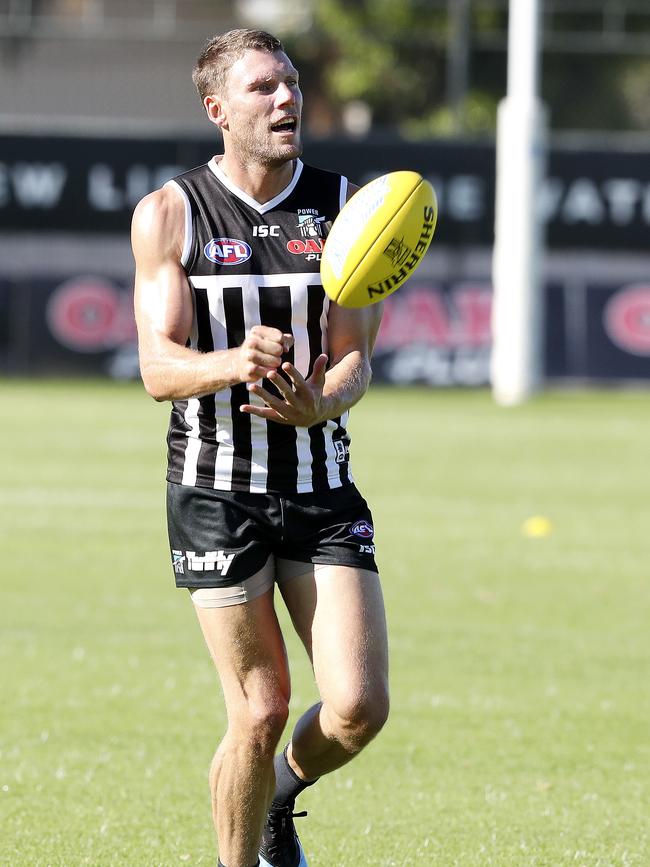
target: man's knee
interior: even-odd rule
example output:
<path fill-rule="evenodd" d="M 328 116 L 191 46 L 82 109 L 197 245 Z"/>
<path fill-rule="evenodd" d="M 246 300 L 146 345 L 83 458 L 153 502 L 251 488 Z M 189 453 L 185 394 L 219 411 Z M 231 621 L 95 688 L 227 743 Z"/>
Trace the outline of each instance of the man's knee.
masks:
<path fill-rule="evenodd" d="M 380 688 L 367 695 L 349 695 L 329 708 L 334 729 L 332 733 L 336 739 L 345 749 L 351 753 L 359 752 L 381 731 L 387 720 L 389 712 L 389 697 L 387 688 Z"/>
<path fill-rule="evenodd" d="M 231 719 L 230 732 L 239 743 L 243 743 L 256 752 L 273 754 L 285 728 L 289 713 L 288 702 L 284 696 L 278 695 L 270 699 L 252 699 Z"/>

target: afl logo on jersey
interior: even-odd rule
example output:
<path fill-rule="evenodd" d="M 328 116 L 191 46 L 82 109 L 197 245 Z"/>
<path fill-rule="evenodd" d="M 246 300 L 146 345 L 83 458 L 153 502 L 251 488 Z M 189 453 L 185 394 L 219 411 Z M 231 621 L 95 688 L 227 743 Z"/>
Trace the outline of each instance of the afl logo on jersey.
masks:
<path fill-rule="evenodd" d="M 208 242 L 204 248 L 204 255 L 211 261 L 221 265 L 236 265 L 241 264 L 246 261 L 251 257 L 252 253 L 251 247 L 246 243 L 238 239 L 226 238 L 213 238 Z"/>

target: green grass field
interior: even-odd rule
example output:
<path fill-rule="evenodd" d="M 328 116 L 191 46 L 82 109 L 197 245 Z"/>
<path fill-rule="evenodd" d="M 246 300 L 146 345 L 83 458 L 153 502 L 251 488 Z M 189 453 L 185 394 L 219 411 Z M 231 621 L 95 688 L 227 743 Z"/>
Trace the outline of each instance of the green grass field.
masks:
<path fill-rule="evenodd" d="M 353 463 L 359 485 L 373 506 L 391 633 L 393 711 L 387 728 L 360 758 L 305 793 L 301 803 L 311 814 L 299 826 L 311 867 L 360 867 L 364 865 L 435 865 L 439 867 L 626 867 L 650 865 L 650 401 L 646 393 L 552 394 L 519 409 L 496 409 L 487 394 L 375 390 L 352 414 Z M 0 865 L 215 865 L 216 859 L 208 805 L 207 766 L 225 723 L 220 691 L 186 594 L 174 590 L 164 527 L 164 439 L 168 408 L 154 404 L 137 385 L 23 381 L 0 383 L 3 412 L 1 511 Z M 306 657 L 287 627 L 294 686 L 292 719 L 316 696 Z M 521 522 L 534 514 L 549 516 L 554 532 L 543 538 L 525 538 Z"/>

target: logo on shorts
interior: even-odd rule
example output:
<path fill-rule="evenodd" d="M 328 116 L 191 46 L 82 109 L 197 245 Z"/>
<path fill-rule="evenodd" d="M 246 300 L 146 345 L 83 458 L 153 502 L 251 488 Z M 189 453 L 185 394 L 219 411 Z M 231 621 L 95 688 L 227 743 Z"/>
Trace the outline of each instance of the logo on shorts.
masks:
<path fill-rule="evenodd" d="M 248 260 L 252 254 L 251 247 L 245 242 L 237 239 L 223 238 L 213 238 L 204 246 L 204 255 L 213 262 L 223 265 L 238 265 Z"/>
<path fill-rule="evenodd" d="M 235 553 L 227 554 L 222 550 L 217 551 L 206 551 L 204 555 L 199 557 L 195 551 L 186 551 L 187 565 L 187 569 L 191 571 L 219 571 L 225 577 L 235 556 Z"/>
<path fill-rule="evenodd" d="M 185 556 L 183 552 L 179 550 L 172 550 L 173 566 L 175 574 L 184 574 L 184 566 Z"/>
<path fill-rule="evenodd" d="M 374 535 L 374 528 L 367 520 L 359 520 L 349 528 L 351 534 L 363 539 L 372 539 Z"/>

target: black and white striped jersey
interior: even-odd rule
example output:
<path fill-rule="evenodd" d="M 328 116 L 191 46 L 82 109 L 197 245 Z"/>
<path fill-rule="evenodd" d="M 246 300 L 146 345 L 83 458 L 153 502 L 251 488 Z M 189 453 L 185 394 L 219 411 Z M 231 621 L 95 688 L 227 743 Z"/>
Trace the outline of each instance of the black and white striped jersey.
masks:
<path fill-rule="evenodd" d="M 169 181 L 185 201 L 185 241 L 181 260 L 194 294 L 194 320 L 189 345 L 202 353 L 240 346 L 252 326 L 263 324 L 293 335 L 295 344 L 287 356 L 305 378 L 311 374 L 315 359 L 328 348 L 327 325 L 329 302 L 322 287 L 319 271 L 323 240 L 347 196 L 347 178 L 296 162 L 292 180 L 286 189 L 266 204 L 259 204 L 225 177 L 216 158 Z M 351 483 L 347 414 L 307 429 L 277 424 L 239 411 L 241 404 L 263 401 L 248 392 L 244 383 L 214 394 L 173 402 L 168 437 L 168 481 L 229 491 L 298 493 L 331 489 Z M 266 379 L 263 386 L 274 389 Z"/>

